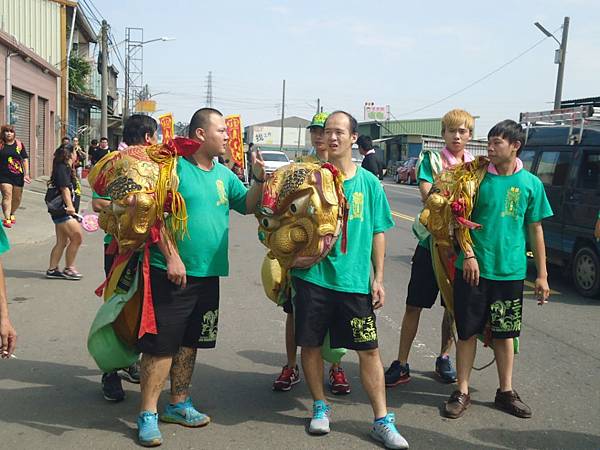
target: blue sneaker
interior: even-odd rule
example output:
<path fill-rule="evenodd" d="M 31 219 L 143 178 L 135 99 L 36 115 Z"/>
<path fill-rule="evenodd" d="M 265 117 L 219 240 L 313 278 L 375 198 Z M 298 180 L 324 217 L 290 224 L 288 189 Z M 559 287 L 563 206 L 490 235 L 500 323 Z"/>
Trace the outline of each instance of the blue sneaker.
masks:
<path fill-rule="evenodd" d="M 326 434 L 330 432 L 329 422 L 329 418 L 331 409 L 324 401 L 320 400 L 313 403 L 313 413 L 309 428 L 309 434 L 321 435 Z"/>
<path fill-rule="evenodd" d="M 443 382 L 448 383 L 454 383 L 456 380 L 456 371 L 452 365 L 451 361 L 448 355 L 446 355 L 437 357 L 435 367 L 435 373 L 440 377 Z"/>
<path fill-rule="evenodd" d="M 405 438 L 400 434 L 395 425 L 395 416 L 393 413 L 389 413 L 384 417 L 374 421 L 370 435 L 376 440 L 383 443 L 386 448 L 391 449 L 408 449 L 409 445 Z"/>
<path fill-rule="evenodd" d="M 391 365 L 385 372 L 385 383 L 386 387 L 394 387 L 400 384 L 405 384 L 410 382 L 410 368 L 408 363 L 402 365 L 398 360 L 394 360 Z"/>
<path fill-rule="evenodd" d="M 174 423 L 189 427 L 200 427 L 208 425 L 210 422 L 210 417 L 196 410 L 193 405 L 190 396 L 185 401 L 174 404 L 168 404 L 164 411 L 160 416 L 160 420 L 163 422 Z"/>
<path fill-rule="evenodd" d="M 147 447 L 154 447 L 162 444 L 162 437 L 158 425 L 158 414 L 148 411 L 144 411 L 139 414 L 137 421 L 138 431 L 138 440 L 140 445 Z"/>

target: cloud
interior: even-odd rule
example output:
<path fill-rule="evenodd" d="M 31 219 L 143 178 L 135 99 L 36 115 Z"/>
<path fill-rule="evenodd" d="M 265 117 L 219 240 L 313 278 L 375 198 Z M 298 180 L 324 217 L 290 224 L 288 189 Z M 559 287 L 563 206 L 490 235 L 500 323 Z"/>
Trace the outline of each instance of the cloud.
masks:
<path fill-rule="evenodd" d="M 286 16 L 290 14 L 291 13 L 291 9 L 287 6 L 282 4 L 275 4 L 267 7 L 266 9 L 271 12 L 277 14 Z"/>

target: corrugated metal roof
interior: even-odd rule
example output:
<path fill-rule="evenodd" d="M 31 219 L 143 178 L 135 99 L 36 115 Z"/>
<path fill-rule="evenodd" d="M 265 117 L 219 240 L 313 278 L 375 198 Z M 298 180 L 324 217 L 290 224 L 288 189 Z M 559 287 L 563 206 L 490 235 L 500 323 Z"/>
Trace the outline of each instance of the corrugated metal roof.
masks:
<path fill-rule="evenodd" d="M 373 130 L 373 125 L 378 125 L 379 131 L 379 137 L 383 138 L 387 136 L 404 135 L 424 135 L 441 136 L 441 118 L 432 118 L 429 119 L 390 120 L 381 122 L 377 121 L 371 121 L 361 122 L 359 125 L 359 129 L 363 131 L 368 130 Z"/>
<path fill-rule="evenodd" d="M 31 49 L 54 67 L 60 68 L 61 54 L 60 5 L 47 0 L 0 0 L 0 24 L 3 31 L 15 37 L 20 44 Z"/>
<path fill-rule="evenodd" d="M 385 123 L 385 128 L 382 127 L 382 137 L 391 135 L 406 134 L 415 134 L 428 135 L 441 136 L 441 118 L 439 119 L 424 119 L 406 120 L 390 121 Z"/>

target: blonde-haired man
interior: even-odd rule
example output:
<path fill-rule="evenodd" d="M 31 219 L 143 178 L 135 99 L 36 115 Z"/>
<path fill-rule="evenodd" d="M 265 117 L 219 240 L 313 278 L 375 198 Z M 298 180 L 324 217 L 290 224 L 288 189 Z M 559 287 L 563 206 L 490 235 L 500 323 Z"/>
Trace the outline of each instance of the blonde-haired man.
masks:
<path fill-rule="evenodd" d="M 421 312 L 423 308 L 429 309 L 434 305 L 439 291 L 435 278 L 430 249 L 431 239 L 427 236 L 421 236 L 412 259 L 411 277 L 409 282 L 406 308 L 401 329 L 398 356 L 385 373 L 387 388 L 410 382 L 410 370 L 408 362 L 409 353 L 417 332 Z M 421 152 L 416 169 L 416 175 L 422 200 L 426 199 L 434 181 L 434 177 L 442 171 L 457 164 L 475 159 L 465 148 L 473 133 L 475 119 L 472 115 L 462 109 L 453 109 L 442 117 L 442 136 L 445 142 L 445 148 L 440 152 L 425 150 Z M 436 360 L 435 372 L 444 383 L 452 383 L 456 381 L 456 372 L 452 365 L 449 355 L 453 342 L 452 319 L 449 313 L 445 310 L 442 322 L 441 343 L 440 353 Z M 441 305 L 445 307 L 443 298 L 441 298 Z"/>

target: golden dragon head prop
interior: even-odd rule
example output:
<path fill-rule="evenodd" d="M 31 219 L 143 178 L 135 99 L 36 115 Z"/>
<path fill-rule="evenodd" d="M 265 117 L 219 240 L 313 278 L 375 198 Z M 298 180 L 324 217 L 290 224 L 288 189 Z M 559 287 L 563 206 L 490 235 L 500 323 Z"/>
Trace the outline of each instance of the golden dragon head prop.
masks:
<path fill-rule="evenodd" d="M 186 232 L 186 214 L 185 203 L 177 191 L 178 183 L 176 172 L 177 156 L 190 156 L 200 147 L 200 143 L 183 138 L 176 138 L 165 143 L 147 146 L 130 146 L 123 150 L 109 153 L 96 164 L 87 176 L 91 187 L 98 195 L 111 197 L 111 204 L 100 213 L 99 224 L 102 229 L 116 238 L 121 254 L 142 247 L 149 235 L 151 228 L 165 219 L 165 213 L 170 213 L 165 229 L 169 238 L 172 239 Z"/>
<path fill-rule="evenodd" d="M 260 240 L 269 250 L 268 258 L 277 260 L 284 270 L 292 268 L 307 268 L 322 260 L 331 250 L 343 229 L 346 209 L 346 201 L 343 191 L 343 176 L 337 168 L 329 163 L 321 164 L 307 162 L 289 164 L 276 170 L 264 185 L 261 207 L 256 215 L 259 223 L 258 235 Z"/>

